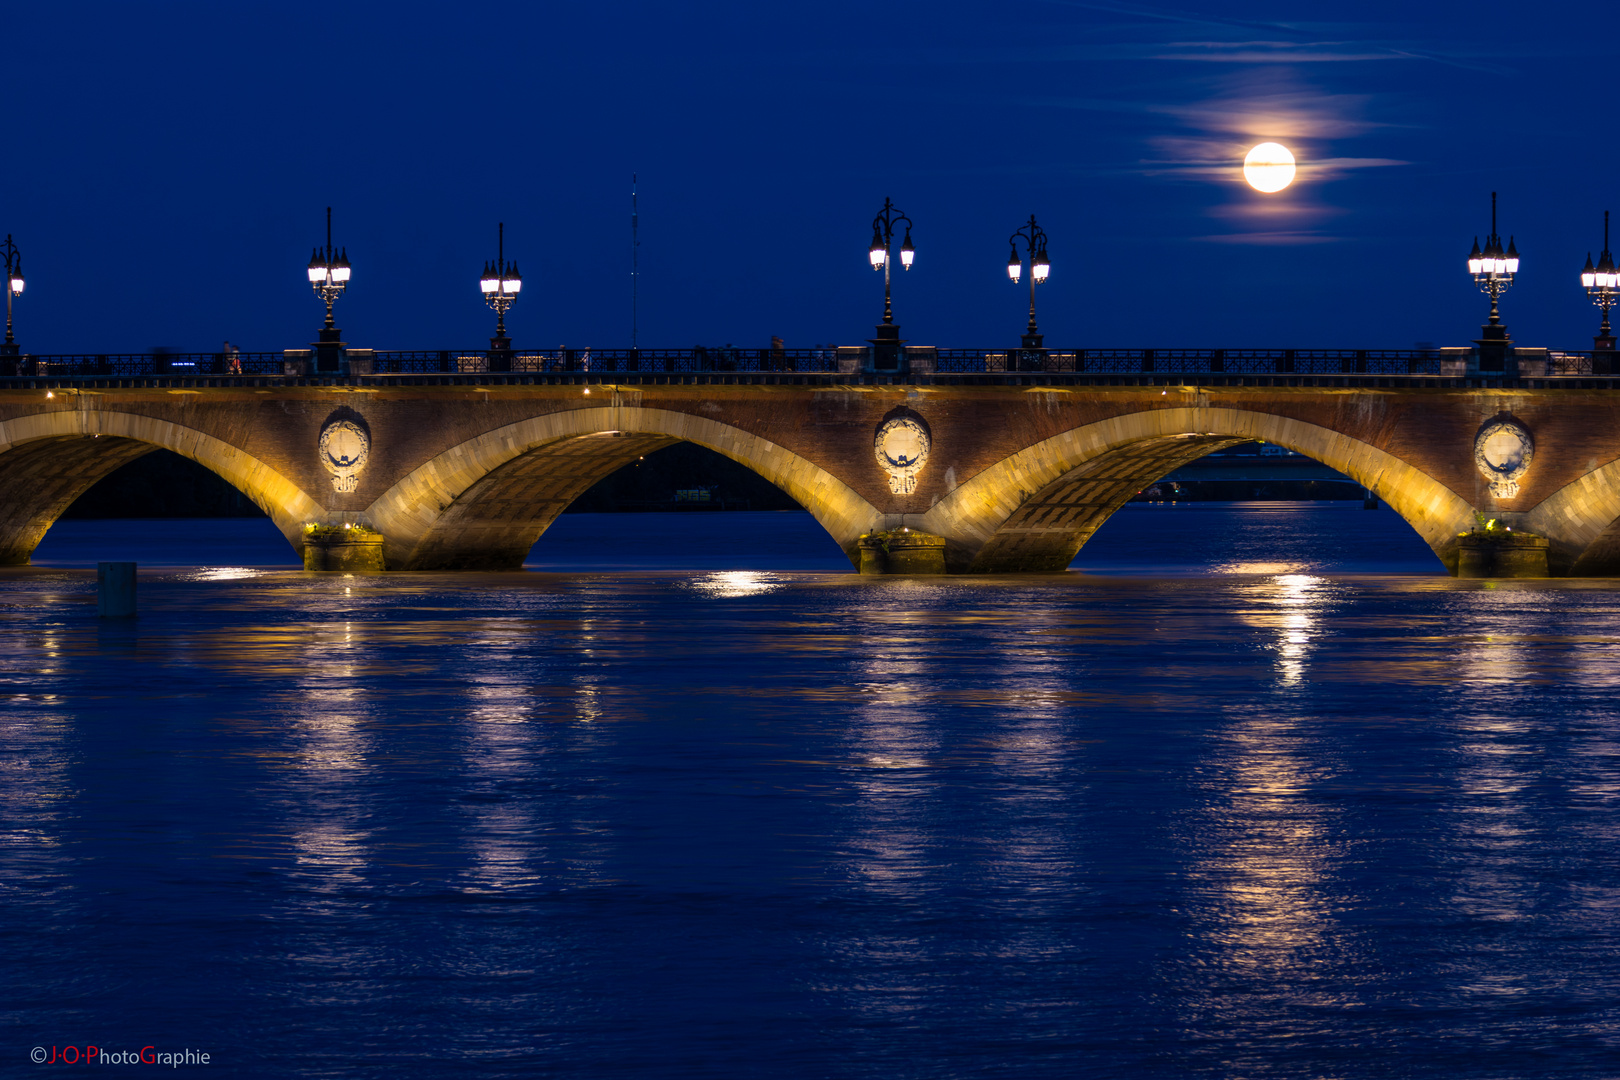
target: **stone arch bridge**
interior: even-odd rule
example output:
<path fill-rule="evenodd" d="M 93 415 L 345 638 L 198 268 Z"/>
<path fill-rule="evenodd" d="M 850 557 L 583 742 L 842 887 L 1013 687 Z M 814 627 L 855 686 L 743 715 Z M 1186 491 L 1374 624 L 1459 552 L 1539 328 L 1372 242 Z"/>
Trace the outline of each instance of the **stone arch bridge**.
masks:
<path fill-rule="evenodd" d="M 8 380 L 0 384 L 0 564 L 22 565 L 56 518 L 97 480 L 144 453 L 165 447 L 210 468 L 261 506 L 311 567 L 363 565 L 330 555 L 338 548 L 369 551 L 372 565 L 397 570 L 514 570 L 557 514 L 597 481 L 658 447 L 686 439 L 727 455 L 779 486 L 809 510 L 858 566 L 864 537 L 902 529 L 940 540 L 945 569 L 965 574 L 1063 570 L 1102 522 L 1141 489 L 1204 453 L 1259 439 L 1308 455 L 1364 484 L 1409 522 L 1452 571 L 1467 570 L 1477 515 L 1546 539 L 1546 568 L 1555 576 L 1620 573 L 1620 394 L 1605 380 L 1559 385 L 1455 379 L 1001 376 L 956 379 L 824 374 L 603 375 L 553 374 Z"/>

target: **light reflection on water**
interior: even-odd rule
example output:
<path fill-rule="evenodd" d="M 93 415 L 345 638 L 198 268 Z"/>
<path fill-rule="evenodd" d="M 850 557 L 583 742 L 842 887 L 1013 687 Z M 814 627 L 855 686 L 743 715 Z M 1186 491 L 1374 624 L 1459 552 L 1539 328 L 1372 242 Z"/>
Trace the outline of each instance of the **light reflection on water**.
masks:
<path fill-rule="evenodd" d="M 1620 803 L 1613 694 L 1620 655 L 1620 588 L 1594 582 L 1475 583 L 1428 576 L 1343 577 L 1308 551 L 1261 573 L 883 580 L 750 569 L 651 574 L 144 576 L 134 624 L 97 624 L 91 575 L 23 570 L 0 576 L 0 946 L 18 1046 L 92 1017 L 103 1039 L 254 1045 L 288 1075 L 344 1075 L 381 1054 L 419 1074 L 742 1075 L 942 1075 L 1327 1076 L 1601 1076 L 1614 1052 Z"/>

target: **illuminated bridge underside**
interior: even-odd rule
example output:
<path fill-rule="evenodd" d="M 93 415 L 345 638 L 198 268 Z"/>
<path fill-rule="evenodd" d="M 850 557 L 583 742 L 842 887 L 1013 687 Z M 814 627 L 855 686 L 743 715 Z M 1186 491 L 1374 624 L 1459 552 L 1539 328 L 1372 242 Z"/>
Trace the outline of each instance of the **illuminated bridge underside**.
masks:
<path fill-rule="evenodd" d="M 155 380 L 153 385 L 0 386 L 0 563 L 23 564 L 52 521 L 97 480 L 153 448 L 169 449 L 210 469 L 266 510 L 295 549 L 303 548 L 307 525 L 359 522 L 380 532 L 389 569 L 515 569 L 561 510 L 607 475 L 664 445 L 686 440 L 729 457 L 776 485 L 807 509 L 854 561 L 864 534 L 904 526 L 945 538 L 947 569 L 956 572 L 1056 571 L 1065 568 L 1097 528 L 1135 493 L 1216 449 L 1256 439 L 1294 450 L 1366 487 L 1407 521 L 1452 569 L 1477 514 L 1547 538 L 1551 573 L 1620 574 L 1620 393 L 1610 389 L 1442 386 L 1184 385 L 1140 379 L 1115 385 L 1026 385 L 1035 375 L 983 386 L 815 381 L 738 374 L 701 381 L 565 382 L 538 378 L 458 376 L 427 384 L 360 379 L 231 381 Z M 1493 485 L 1474 457 L 1478 434 L 1505 417 L 1534 434 L 1535 460 L 1513 490 Z M 341 491 L 319 456 L 321 433 L 345 415 L 365 421 L 371 454 L 350 488 Z M 874 456 L 874 435 L 898 417 L 911 417 L 931 430 L 931 456 L 907 483 Z"/>
<path fill-rule="evenodd" d="M 656 434 L 607 432 L 564 439 L 536 448 L 494 469 L 455 499 L 411 552 L 400 560 L 406 570 L 468 569 L 475 570 L 517 570 L 542 533 L 574 501 L 605 477 L 651 452 L 679 440 Z"/>
<path fill-rule="evenodd" d="M 1175 406 L 1120 415 L 1065 431 L 996 462 L 942 499 L 919 522 L 924 530 L 946 538 L 949 569 L 985 573 L 1063 569 L 1098 526 L 1137 491 L 1191 461 L 1220 448 L 1248 441 L 1265 441 L 1305 454 L 1366 486 L 1402 515 L 1448 566 L 1454 565 L 1457 534 L 1473 525 L 1473 507 L 1434 477 L 1369 443 L 1330 428 L 1278 415 L 1243 409 Z"/>
<path fill-rule="evenodd" d="M 834 475 L 804 457 L 738 427 L 698 415 L 618 403 L 556 410 L 483 432 L 448 447 L 392 483 L 364 511 L 365 518 L 384 535 L 386 561 L 389 569 L 510 569 L 519 567 L 528 550 L 562 509 L 604 477 L 656 448 L 687 440 L 732 458 L 781 488 L 813 514 L 846 553 L 856 552 L 859 535 L 883 524 L 884 516 Z M 859 437 L 870 460 L 870 435 L 863 431 Z M 719 407 L 705 400 L 699 407 L 717 412 Z"/>
<path fill-rule="evenodd" d="M 32 551 L 56 519 L 95 483 L 122 466 L 153 451 L 156 447 L 130 439 L 76 435 L 42 439 L 25 444 L 0 455 L 0 505 L 7 509 L 0 521 L 0 565 L 27 565 Z"/>
<path fill-rule="evenodd" d="M 1135 443 L 1087 462 L 1044 487 L 1023 503 L 968 564 L 968 572 L 1061 572 L 1067 568 L 1086 541 L 1118 509 L 1145 488 L 1184 465 L 1214 451 L 1250 440 L 1221 436 L 1201 435 L 1158 438 Z"/>

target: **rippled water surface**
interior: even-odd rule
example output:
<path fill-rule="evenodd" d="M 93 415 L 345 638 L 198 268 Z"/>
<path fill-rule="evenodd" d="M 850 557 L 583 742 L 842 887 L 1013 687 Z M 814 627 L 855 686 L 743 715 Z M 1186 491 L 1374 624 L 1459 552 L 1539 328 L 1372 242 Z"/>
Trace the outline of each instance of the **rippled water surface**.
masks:
<path fill-rule="evenodd" d="M 201 1048 L 229 1075 L 937 1077 L 1611 1077 L 1620 1072 L 1620 592 L 1611 581 L 1454 582 L 1395 515 L 1325 505 L 1127 507 L 1063 576 L 863 580 L 800 515 L 565 516 L 535 550 L 529 572 L 500 575 L 304 575 L 265 523 L 61 523 L 40 549 L 37 568 L 0 572 L 0 1060 L 21 1071 L 32 1047 Z M 142 559 L 139 620 L 98 623 L 88 562 L 123 555 Z"/>

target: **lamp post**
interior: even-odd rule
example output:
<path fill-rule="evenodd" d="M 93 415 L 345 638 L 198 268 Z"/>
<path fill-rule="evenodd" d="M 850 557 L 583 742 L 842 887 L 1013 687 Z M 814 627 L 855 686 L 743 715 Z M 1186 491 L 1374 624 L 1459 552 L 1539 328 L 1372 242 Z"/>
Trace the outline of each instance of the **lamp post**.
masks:
<path fill-rule="evenodd" d="M 20 261 L 20 254 L 10 234 L 7 234 L 3 250 L 4 260 L 6 304 L 6 331 L 3 345 L 0 345 L 0 355 L 11 357 L 19 355 L 19 350 L 13 335 L 12 305 L 14 296 L 20 295 L 24 289 L 24 281 Z"/>
<path fill-rule="evenodd" d="M 521 276 L 515 262 L 508 264 L 504 258 L 504 222 L 498 225 L 498 259 L 493 263 L 487 262 L 480 280 L 480 288 L 486 302 L 497 314 L 496 334 L 491 339 L 491 370 L 509 370 L 511 343 L 504 328 L 504 314 L 515 300 L 521 288 Z"/>
<path fill-rule="evenodd" d="M 1604 243 L 1598 264 L 1594 266 L 1589 252 L 1581 276 L 1581 283 L 1594 304 L 1600 308 L 1601 318 L 1599 333 L 1594 339 L 1594 352 L 1614 352 L 1616 339 L 1611 332 L 1609 310 L 1620 298 L 1620 275 L 1617 271 L 1609 247 L 1609 211 L 1604 212 Z"/>
<path fill-rule="evenodd" d="M 1007 266 L 1007 273 L 1012 283 L 1017 284 L 1021 276 L 1022 264 L 1018 250 L 1018 240 L 1023 239 L 1031 265 L 1029 284 L 1029 321 L 1022 339 L 1022 349 L 1027 350 L 1040 350 L 1043 346 L 1043 337 L 1038 330 L 1036 316 L 1035 287 L 1045 282 L 1049 275 L 1049 264 L 1046 247 L 1047 237 L 1032 214 L 1027 224 L 1013 233 L 1009 239 L 1011 253 Z"/>
<path fill-rule="evenodd" d="M 873 270 L 883 270 L 885 285 L 885 300 L 883 320 L 877 325 L 875 337 L 869 340 L 873 346 L 873 363 L 876 370 L 900 371 L 901 345 L 899 327 L 892 319 L 891 284 L 891 251 L 895 226 L 904 222 L 905 230 L 899 256 L 905 271 L 910 269 L 915 258 L 910 233 L 912 221 L 887 198 L 883 207 L 873 220 L 873 236 L 869 251 L 869 260 Z"/>
<path fill-rule="evenodd" d="M 1504 371 L 1511 341 L 1499 316 L 1499 296 L 1512 285 L 1519 266 L 1519 257 L 1512 236 L 1504 252 L 1497 230 L 1497 193 L 1492 191 L 1492 222 L 1485 248 L 1481 250 L 1477 236 L 1468 258 L 1468 270 L 1478 288 L 1489 296 L 1491 301 L 1488 322 L 1482 326 L 1482 337 L 1474 342 L 1479 347 L 1480 369 L 1492 371 Z"/>
<path fill-rule="evenodd" d="M 333 303 L 342 295 L 351 276 L 351 267 L 346 255 L 346 248 L 339 251 L 333 247 L 331 240 L 331 207 L 326 211 L 327 225 L 327 241 L 324 248 L 316 247 L 307 268 L 308 278 L 315 293 L 323 299 L 325 304 L 325 320 L 314 348 L 317 372 L 337 372 L 341 369 L 344 345 L 341 339 L 341 331 L 334 326 Z"/>

